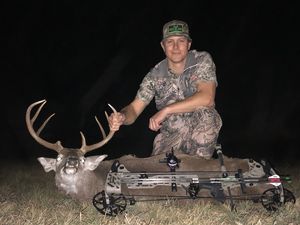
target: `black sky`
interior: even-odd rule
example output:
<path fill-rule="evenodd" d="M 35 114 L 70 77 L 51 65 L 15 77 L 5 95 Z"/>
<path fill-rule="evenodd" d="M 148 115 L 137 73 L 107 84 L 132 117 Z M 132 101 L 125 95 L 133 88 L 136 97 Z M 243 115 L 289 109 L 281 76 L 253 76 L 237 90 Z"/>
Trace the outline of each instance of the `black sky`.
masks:
<path fill-rule="evenodd" d="M 127 1 L 89 2 L 58 1 L 10 2 L 1 7 L 3 39 L 2 44 L 2 65 L 3 69 L 1 87 L 2 106 L 1 115 L 1 151 L 5 157 L 20 157 L 24 159 L 53 153 L 34 142 L 26 130 L 24 117 L 27 106 L 36 100 L 47 99 L 48 102 L 41 116 L 45 119 L 46 114 L 57 113 L 43 133 L 43 137 L 53 141 L 60 139 L 64 146 L 80 147 L 80 129 L 84 132 L 89 143 L 95 143 L 99 138 L 94 116 L 98 116 L 102 123 L 106 125 L 104 110 L 108 111 L 107 102 L 119 109 L 133 99 L 142 78 L 155 64 L 164 58 L 160 45 L 162 25 L 171 19 L 182 19 L 189 23 L 193 41 L 192 48 L 209 52 L 215 61 L 219 86 L 217 90 L 216 106 L 223 119 L 223 127 L 221 131 L 219 141 L 223 146 L 224 153 L 231 156 L 248 157 L 261 157 L 285 160 L 299 158 L 299 96 L 297 78 L 299 74 L 299 19 L 297 7 L 291 3 L 276 3 L 256 0 L 240 3 L 222 3 L 215 1 L 187 1 L 179 3 L 175 1 L 131 3 Z M 150 154 L 155 134 L 148 129 L 148 117 L 156 110 L 153 102 L 134 125 L 122 128 L 109 144 L 94 153 L 107 152 L 112 156 L 116 156 L 131 153 L 144 157 Z"/>

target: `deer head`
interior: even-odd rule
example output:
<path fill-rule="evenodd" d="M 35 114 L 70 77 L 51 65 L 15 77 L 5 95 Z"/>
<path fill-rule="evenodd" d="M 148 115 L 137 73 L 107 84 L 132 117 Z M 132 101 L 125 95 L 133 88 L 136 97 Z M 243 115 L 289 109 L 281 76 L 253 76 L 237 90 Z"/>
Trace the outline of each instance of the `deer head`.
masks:
<path fill-rule="evenodd" d="M 107 143 L 114 135 L 114 131 L 110 130 L 109 134 L 107 136 L 102 126 L 96 116 L 95 119 L 99 127 L 103 137 L 103 140 L 91 145 L 86 145 L 86 140 L 84 134 L 80 131 L 82 142 L 81 148 L 76 149 L 63 147 L 63 146 L 59 140 L 54 143 L 47 141 L 40 137 L 41 132 L 49 121 L 55 114 L 50 115 L 42 124 L 39 129 L 35 130 L 33 126 L 39 114 L 43 107 L 46 103 L 46 99 L 32 103 L 27 109 L 26 116 L 26 124 L 30 134 L 38 143 L 49 149 L 55 150 L 58 154 L 56 159 L 40 157 L 41 158 L 37 158 L 44 168 L 45 171 L 48 172 L 52 170 L 56 171 L 56 175 L 61 172 L 61 176 L 73 175 L 78 174 L 82 171 L 88 170 L 93 171 L 99 164 L 99 163 L 107 157 L 107 155 L 93 156 L 85 158 L 84 155 L 88 152 L 92 151 L 101 147 Z M 33 117 L 31 117 L 31 110 L 36 107 L 39 106 L 36 111 Z M 109 106 L 116 114 L 116 110 L 110 105 Z M 109 119 L 107 114 L 105 111 L 106 118 Z"/>

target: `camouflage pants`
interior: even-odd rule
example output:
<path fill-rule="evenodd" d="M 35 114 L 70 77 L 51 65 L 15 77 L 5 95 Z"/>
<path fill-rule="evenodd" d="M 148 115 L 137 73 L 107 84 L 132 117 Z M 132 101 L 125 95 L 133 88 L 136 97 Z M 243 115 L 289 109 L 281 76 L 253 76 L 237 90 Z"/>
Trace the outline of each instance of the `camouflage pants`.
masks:
<path fill-rule="evenodd" d="M 215 145 L 216 145 L 219 132 L 222 125 L 222 121 L 217 111 L 213 108 L 202 108 L 194 112 L 178 114 L 174 114 L 169 117 L 163 124 L 159 134 L 155 137 L 153 145 L 153 150 L 152 155 L 156 155 L 162 153 L 169 152 L 173 149 L 174 150 L 178 150 L 185 153 L 198 156 L 203 157 L 208 159 L 211 158 L 215 150 Z"/>

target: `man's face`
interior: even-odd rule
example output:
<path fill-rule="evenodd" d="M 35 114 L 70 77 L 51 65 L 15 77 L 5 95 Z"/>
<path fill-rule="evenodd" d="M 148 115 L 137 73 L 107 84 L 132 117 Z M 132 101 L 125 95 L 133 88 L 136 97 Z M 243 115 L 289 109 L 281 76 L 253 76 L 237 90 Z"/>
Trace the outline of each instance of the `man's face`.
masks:
<path fill-rule="evenodd" d="M 184 61 L 187 55 L 191 45 L 191 43 L 186 37 L 182 36 L 172 36 L 167 38 L 161 42 L 161 45 L 168 59 L 169 60 L 174 63 L 179 63 Z"/>

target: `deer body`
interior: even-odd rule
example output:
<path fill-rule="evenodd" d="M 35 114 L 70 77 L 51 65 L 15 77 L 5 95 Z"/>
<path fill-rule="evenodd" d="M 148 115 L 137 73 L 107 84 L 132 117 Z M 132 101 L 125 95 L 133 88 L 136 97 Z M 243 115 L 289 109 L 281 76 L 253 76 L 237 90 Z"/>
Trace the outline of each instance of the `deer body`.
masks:
<path fill-rule="evenodd" d="M 75 199 L 81 201 L 91 200 L 95 194 L 105 189 L 106 177 L 110 170 L 114 160 L 104 160 L 107 155 L 102 155 L 96 156 L 83 157 L 78 159 L 77 169 L 70 168 L 67 158 L 65 161 L 59 159 L 40 158 L 38 159 L 43 166 L 46 172 L 53 170 L 55 171 L 55 181 L 58 189 L 65 194 L 70 196 Z M 159 163 L 159 161 L 165 157 L 163 154 L 145 158 L 139 158 L 129 155 L 117 159 L 121 164 L 125 165 L 127 170 L 131 172 L 164 172 L 168 173 L 171 169 L 164 163 Z M 181 161 L 179 168 L 175 170 L 179 172 L 184 171 L 207 171 L 208 173 L 212 171 L 221 172 L 220 162 L 216 159 L 212 159 L 208 160 L 184 154 L 175 154 Z M 247 159 L 241 159 L 225 157 L 224 162 L 228 171 L 236 171 L 241 168 L 244 171 L 249 171 L 249 164 Z M 127 194 L 151 192 L 160 192 L 158 189 L 148 190 L 139 189 L 141 190 L 127 190 Z M 182 190 L 174 194 L 183 194 Z"/>

